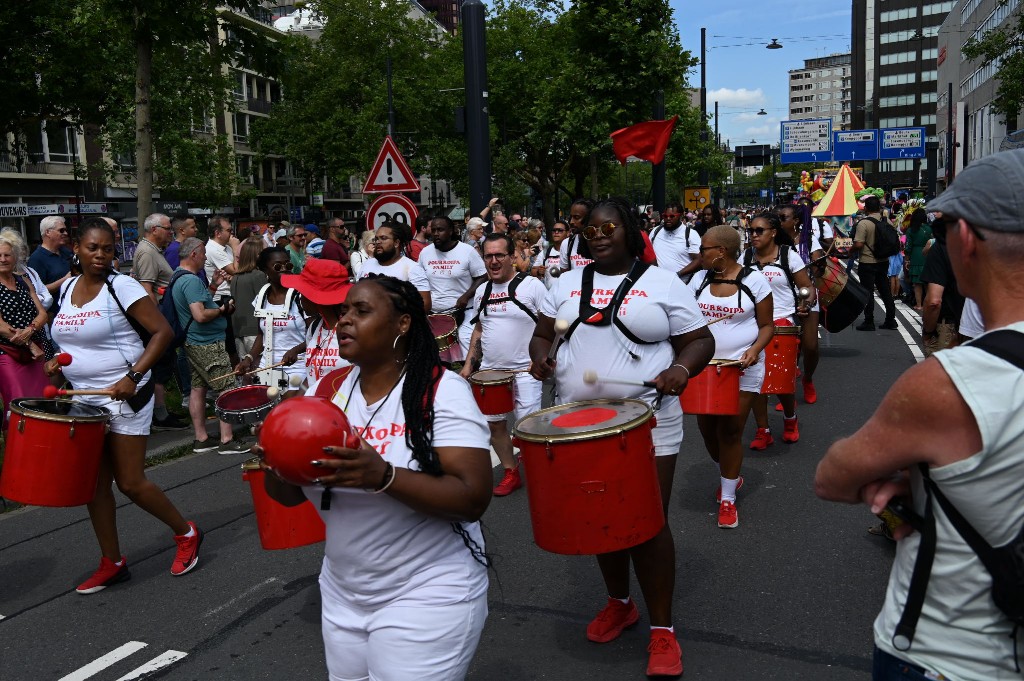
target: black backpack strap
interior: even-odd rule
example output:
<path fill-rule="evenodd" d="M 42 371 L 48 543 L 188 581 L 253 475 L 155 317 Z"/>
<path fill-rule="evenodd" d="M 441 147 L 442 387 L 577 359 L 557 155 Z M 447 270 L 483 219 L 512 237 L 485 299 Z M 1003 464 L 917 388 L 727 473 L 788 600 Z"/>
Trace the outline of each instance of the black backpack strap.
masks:
<path fill-rule="evenodd" d="M 172 293 L 173 285 L 180 279 L 189 274 L 198 277 L 198 275 L 187 270 L 179 269 L 174 272 L 165 290 L 164 296 L 165 298 L 170 297 L 170 301 L 171 309 L 177 314 Z M 186 334 L 194 321 L 194 317 L 190 315 L 189 319 L 182 331 Z"/>
<path fill-rule="evenodd" d="M 570 325 L 567 331 L 562 337 L 561 343 L 566 342 L 578 326 L 583 323 L 595 326 L 605 326 L 613 324 L 618 329 L 631 341 L 638 344 L 653 344 L 638 338 L 627 329 L 618 317 L 618 310 L 631 288 L 651 266 L 636 259 L 629 272 L 617 288 L 610 303 L 606 307 L 599 309 L 594 307 L 591 303 L 593 292 L 593 281 L 595 269 L 595 264 L 591 263 L 585 266 L 582 279 L 579 316 Z"/>
<path fill-rule="evenodd" d="M 479 322 L 481 314 L 485 314 L 492 289 L 492 283 L 490 279 L 487 280 L 482 296 L 480 309 L 477 310 L 477 313 L 471 321 L 471 325 L 475 325 Z"/>
<path fill-rule="evenodd" d="M 567 248 L 568 269 L 573 269 L 573 261 L 572 257 L 577 236 L 576 232 L 570 235 Z"/>
<path fill-rule="evenodd" d="M 920 533 L 921 539 L 910 582 L 908 588 L 906 604 L 891 641 L 895 649 L 902 651 L 909 650 L 914 638 L 918 621 L 921 614 L 936 551 L 937 538 L 931 491 L 925 484 L 926 493 L 924 523 Z M 923 476 L 928 480 L 927 465 L 919 464 Z"/>
<path fill-rule="evenodd" d="M 152 335 L 141 323 L 128 313 L 126 309 L 119 299 L 113 287 L 113 277 L 121 275 L 112 275 L 105 278 L 105 285 L 111 298 L 112 298 L 130 325 L 139 336 L 144 345 L 148 342 Z"/>
<path fill-rule="evenodd" d="M 80 277 L 80 275 L 77 275 L 64 283 L 61 287 L 59 297 L 57 301 L 57 308 L 59 309 L 62 305 L 66 297 L 72 286 Z"/>
<path fill-rule="evenodd" d="M 663 225 L 658 225 L 658 226 L 654 228 L 649 237 L 652 243 L 652 245 L 654 241 L 659 232 L 663 229 Z"/>
<path fill-rule="evenodd" d="M 984 335 L 965 344 L 967 346 L 978 348 L 998 357 L 1003 360 L 1014 365 L 1024 371 L 1024 345 L 1022 345 L 1024 334 L 1008 329 L 1002 329 Z"/>
<path fill-rule="evenodd" d="M 520 283 L 525 280 L 527 275 L 523 273 L 517 273 L 509 284 L 508 295 L 512 302 L 520 308 L 524 312 L 535 322 L 538 320 L 537 315 L 526 306 L 515 294 L 517 288 Z"/>

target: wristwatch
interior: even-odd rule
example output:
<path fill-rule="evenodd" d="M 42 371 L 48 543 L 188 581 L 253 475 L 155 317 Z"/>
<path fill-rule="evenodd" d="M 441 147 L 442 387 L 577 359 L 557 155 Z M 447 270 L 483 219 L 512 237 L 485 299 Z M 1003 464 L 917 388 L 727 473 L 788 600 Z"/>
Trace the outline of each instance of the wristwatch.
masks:
<path fill-rule="evenodd" d="M 140 372 L 134 371 L 129 369 L 126 374 L 126 375 L 131 381 L 137 385 L 143 380 L 144 374 Z"/>

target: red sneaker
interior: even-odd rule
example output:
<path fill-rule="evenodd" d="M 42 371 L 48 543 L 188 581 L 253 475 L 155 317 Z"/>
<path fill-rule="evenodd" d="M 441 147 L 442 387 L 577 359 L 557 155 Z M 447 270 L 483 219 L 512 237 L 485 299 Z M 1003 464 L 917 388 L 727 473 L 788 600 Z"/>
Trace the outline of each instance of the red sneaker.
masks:
<path fill-rule="evenodd" d="M 787 443 L 796 443 L 799 439 L 798 420 L 796 416 L 791 419 L 784 419 L 784 432 L 782 436 L 782 440 Z"/>
<path fill-rule="evenodd" d="M 505 469 L 503 478 L 493 490 L 493 496 L 505 496 L 510 494 L 521 487 L 523 483 L 520 475 L 518 467 L 514 469 Z"/>
<path fill-rule="evenodd" d="M 780 401 L 779 403 L 777 403 L 775 407 L 775 411 L 780 412 L 784 411 L 783 410 L 783 407 Z"/>
<path fill-rule="evenodd" d="M 721 487 L 720 483 L 716 490 L 715 501 L 716 505 L 721 503 Z M 743 476 L 739 476 L 737 485 L 736 489 L 737 493 L 743 486 L 744 482 Z"/>
<path fill-rule="evenodd" d="M 121 566 L 105 557 L 102 557 L 98 568 L 91 577 L 77 587 L 76 591 L 81 594 L 90 594 L 98 592 L 114 584 L 131 579 L 131 574 L 127 567 L 126 557 L 121 555 Z"/>
<path fill-rule="evenodd" d="M 198 564 L 198 551 L 204 537 L 204 533 L 198 528 L 194 522 L 190 521 L 188 523 L 194 532 L 193 536 L 189 537 L 183 536 L 175 536 L 174 538 L 178 546 L 174 561 L 171 568 L 171 574 L 175 576 L 180 576 L 192 570 Z"/>
<path fill-rule="evenodd" d="M 619 599 L 609 598 L 607 604 L 588 625 L 586 635 L 589 640 L 598 643 L 607 643 L 617 638 L 627 628 L 637 623 L 639 619 L 639 612 L 634 601 L 630 600 L 628 604 L 623 604 Z"/>
<path fill-rule="evenodd" d="M 721 528 L 734 528 L 738 526 L 738 513 L 734 503 L 726 500 L 724 500 L 720 503 L 718 517 L 718 526 Z"/>
<path fill-rule="evenodd" d="M 763 450 L 774 443 L 774 440 L 769 429 L 765 428 L 758 428 L 754 438 L 749 446 L 750 450 Z"/>
<path fill-rule="evenodd" d="M 646 675 L 651 676 L 670 676 L 677 677 L 683 674 L 682 652 L 673 632 L 666 629 L 652 629 L 648 651 L 650 655 Z"/>
<path fill-rule="evenodd" d="M 813 382 L 809 381 L 804 381 L 803 384 L 804 401 L 808 404 L 814 404 L 817 400 L 817 394 Z"/>

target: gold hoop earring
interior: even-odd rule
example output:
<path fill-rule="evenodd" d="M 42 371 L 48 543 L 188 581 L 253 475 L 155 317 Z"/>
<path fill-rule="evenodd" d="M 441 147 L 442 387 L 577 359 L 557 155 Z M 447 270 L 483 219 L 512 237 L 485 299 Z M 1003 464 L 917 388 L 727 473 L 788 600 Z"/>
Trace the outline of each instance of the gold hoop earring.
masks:
<path fill-rule="evenodd" d="M 724 256 L 721 255 L 712 260 L 711 264 L 711 268 L 714 273 L 719 274 L 724 274 L 724 269 L 720 270 L 715 268 L 715 263 L 717 260 L 724 259 Z"/>
<path fill-rule="evenodd" d="M 397 352 L 397 344 L 399 340 L 403 337 L 403 334 L 398 334 L 393 342 L 393 351 Z M 400 365 L 405 363 L 406 358 L 395 358 L 395 363 Z"/>

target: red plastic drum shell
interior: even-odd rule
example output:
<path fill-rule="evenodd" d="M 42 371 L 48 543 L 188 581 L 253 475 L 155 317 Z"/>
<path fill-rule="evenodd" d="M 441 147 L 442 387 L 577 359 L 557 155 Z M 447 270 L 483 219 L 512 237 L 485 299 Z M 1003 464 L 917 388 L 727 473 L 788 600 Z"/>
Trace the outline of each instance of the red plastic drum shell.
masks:
<path fill-rule="evenodd" d="M 266 550 L 277 550 L 300 547 L 320 542 L 325 540 L 325 526 L 316 509 L 308 500 L 294 507 L 284 506 L 269 496 L 265 489 L 265 473 L 256 462 L 247 462 L 243 467 L 243 479 L 249 483 L 253 501 L 255 518 L 262 548 Z"/>
<path fill-rule="evenodd" d="M 474 379 L 478 372 L 470 376 L 470 383 L 476 403 L 484 415 L 498 415 L 514 411 L 514 386 L 515 374 L 510 374 L 507 380 L 482 382 Z"/>
<path fill-rule="evenodd" d="M 708 415 L 739 415 L 739 381 L 742 370 L 739 366 L 721 366 L 712 362 L 700 372 L 689 379 L 680 400 L 684 412 L 689 414 Z"/>
<path fill-rule="evenodd" d="M 765 394 L 794 394 L 796 387 L 801 331 L 801 326 L 776 326 L 774 336 L 765 349 L 765 376 L 761 392 Z"/>

